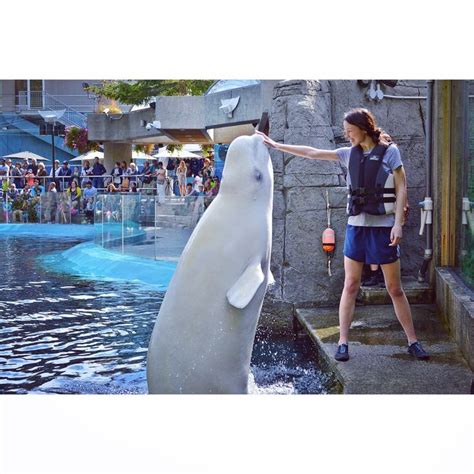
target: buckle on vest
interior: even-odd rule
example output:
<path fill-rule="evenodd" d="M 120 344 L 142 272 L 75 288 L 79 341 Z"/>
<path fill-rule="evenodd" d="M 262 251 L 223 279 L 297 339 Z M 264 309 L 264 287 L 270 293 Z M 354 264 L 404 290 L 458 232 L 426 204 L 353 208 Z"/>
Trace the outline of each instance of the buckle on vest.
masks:
<path fill-rule="evenodd" d="M 365 204 L 367 201 L 366 202 L 366 197 L 362 196 L 356 196 L 353 200 L 354 204 L 358 206 Z"/>

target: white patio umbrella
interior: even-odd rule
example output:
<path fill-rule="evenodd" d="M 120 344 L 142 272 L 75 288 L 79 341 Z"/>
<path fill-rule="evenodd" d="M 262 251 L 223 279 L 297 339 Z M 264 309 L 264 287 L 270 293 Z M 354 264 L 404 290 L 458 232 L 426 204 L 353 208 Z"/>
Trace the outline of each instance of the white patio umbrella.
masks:
<path fill-rule="evenodd" d="M 38 161 L 50 161 L 49 159 L 29 151 L 24 151 L 20 152 L 8 155 L 5 155 L 4 158 L 15 159 L 31 159 L 35 158 Z"/>
<path fill-rule="evenodd" d="M 180 159 L 189 158 L 202 158 L 202 157 L 188 150 L 184 149 L 180 150 L 176 150 L 176 149 L 171 153 L 164 147 L 162 148 L 160 148 L 158 153 L 154 155 L 153 154 L 153 158 L 159 159 L 160 158 L 182 158 Z"/>
<path fill-rule="evenodd" d="M 153 160 L 153 157 L 150 155 L 143 152 L 133 151 L 132 152 L 132 160 L 136 161 L 139 160 Z"/>
<path fill-rule="evenodd" d="M 198 144 L 185 144 L 183 148 L 184 148 L 184 150 L 195 153 L 201 156 L 203 153 L 201 146 Z"/>
<path fill-rule="evenodd" d="M 73 162 L 81 162 L 87 160 L 91 162 L 93 161 L 95 157 L 99 157 L 97 158 L 102 159 L 104 158 L 104 153 L 99 151 L 90 151 L 88 152 L 70 160 L 68 161 Z"/>

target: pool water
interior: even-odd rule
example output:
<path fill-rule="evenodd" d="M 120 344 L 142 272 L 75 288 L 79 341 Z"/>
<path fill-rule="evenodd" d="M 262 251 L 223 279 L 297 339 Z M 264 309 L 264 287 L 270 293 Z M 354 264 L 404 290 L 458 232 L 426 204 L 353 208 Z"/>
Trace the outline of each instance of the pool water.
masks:
<path fill-rule="evenodd" d="M 148 343 L 164 292 L 135 283 L 111 281 L 90 281 L 71 274 L 55 273 L 39 264 L 38 257 L 50 252 L 63 251 L 81 242 L 76 239 L 60 239 L 0 236 L 0 245 L 3 267 L 3 276 L 0 280 L 0 393 L 45 393 L 146 394 L 146 358 Z M 273 337 L 264 331 L 260 331 L 255 343 L 251 367 L 251 392 L 256 393 L 326 393 L 333 381 L 317 369 L 312 344 L 308 341 L 293 341 L 291 337 Z"/>

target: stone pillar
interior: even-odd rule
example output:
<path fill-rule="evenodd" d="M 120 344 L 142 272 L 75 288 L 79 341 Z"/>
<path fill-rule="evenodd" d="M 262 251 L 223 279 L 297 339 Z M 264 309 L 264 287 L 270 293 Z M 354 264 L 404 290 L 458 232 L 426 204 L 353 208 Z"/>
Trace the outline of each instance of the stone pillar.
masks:
<path fill-rule="evenodd" d="M 104 142 L 104 159 L 103 163 L 108 173 L 110 173 L 114 166 L 116 161 L 122 161 L 124 160 L 128 163 L 130 163 L 132 155 L 132 147 L 131 143 L 126 143 Z"/>
<path fill-rule="evenodd" d="M 342 286 L 342 245 L 345 220 L 345 183 L 342 169 L 338 162 L 330 162 L 310 160 L 277 151 L 270 150 L 275 173 L 272 268 L 276 282 L 268 294 L 274 303 L 281 302 L 286 309 L 288 303 L 302 305 L 318 302 L 336 302 Z M 307 145 L 325 149 L 335 149 L 333 131 L 331 125 L 331 102 L 328 81 L 284 81 L 275 86 L 270 121 L 270 136 L 276 141 L 288 144 Z M 327 225 L 326 202 L 326 190 L 328 190 L 332 213 L 332 226 L 336 231 L 338 241 L 332 268 L 333 277 L 329 278 L 326 265 L 327 261 L 321 245 L 321 236 Z"/>

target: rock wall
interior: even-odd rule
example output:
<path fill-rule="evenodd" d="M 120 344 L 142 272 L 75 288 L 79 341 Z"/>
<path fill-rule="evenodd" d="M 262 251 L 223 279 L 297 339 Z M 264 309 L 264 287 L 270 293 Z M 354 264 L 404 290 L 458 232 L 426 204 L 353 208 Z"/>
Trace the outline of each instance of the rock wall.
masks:
<path fill-rule="evenodd" d="M 338 305 L 343 285 L 343 246 L 346 221 L 346 190 L 345 171 L 339 163 L 305 159 L 271 149 L 275 177 L 272 262 L 271 266 L 276 282 L 268 291 L 264 310 L 278 316 L 289 316 L 294 307 Z M 383 98 L 381 102 L 370 101 L 366 95 L 367 88 L 359 85 L 357 81 L 286 80 L 277 84 L 274 91 L 270 120 L 270 137 L 281 143 L 307 145 L 324 149 L 332 149 L 350 145 L 344 138 L 342 123 L 344 113 L 354 107 L 365 107 L 372 111 L 379 125 L 390 134 L 399 147 L 407 174 L 409 199 L 412 211 L 404 230 L 402 249 L 402 276 L 415 275 L 422 261 L 424 238 L 418 235 L 419 215 L 417 203 L 424 198 L 425 100 Z M 331 225 L 336 233 L 336 249 L 332 264 L 332 277 L 328 275 L 325 255 L 322 249 L 321 236 L 327 225 L 326 191 L 331 205 Z M 403 96 L 426 95 L 425 81 L 400 81 L 395 88 L 385 87 L 384 94 Z"/>

